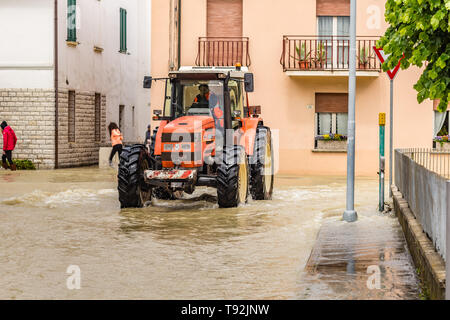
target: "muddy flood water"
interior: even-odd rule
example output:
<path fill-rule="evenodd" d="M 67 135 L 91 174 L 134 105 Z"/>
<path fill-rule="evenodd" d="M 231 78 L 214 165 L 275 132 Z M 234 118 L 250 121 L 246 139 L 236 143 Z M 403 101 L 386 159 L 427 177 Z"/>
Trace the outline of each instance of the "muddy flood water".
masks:
<path fill-rule="evenodd" d="M 373 245 L 363 246 L 360 251 L 353 252 L 353 263 L 362 249 L 362 257 L 379 260 L 382 274 L 381 289 L 371 291 L 363 285 L 369 275 L 363 270 L 348 271 L 347 250 L 336 251 L 337 257 L 343 261 L 343 268 L 333 262 L 327 270 L 324 246 L 346 241 L 340 232 L 347 224 L 340 220 L 345 204 L 345 177 L 276 177 L 273 201 L 252 201 L 236 209 L 219 209 L 216 204 L 214 189 L 199 189 L 187 199 L 172 201 L 154 201 L 152 207 L 120 211 L 116 187 L 116 175 L 113 169 L 82 168 L 53 171 L 17 172 L 0 171 L 0 299 L 267 299 L 359 299 L 363 298 L 418 299 L 419 286 L 401 230 L 396 218 L 381 215 L 376 212 L 378 180 L 374 179 L 357 179 L 356 206 L 360 219 L 344 235 L 354 233 L 365 239 L 374 228 L 382 233 L 374 238 Z M 67 269 L 72 264 L 81 269 L 81 289 L 69 290 L 66 285 Z"/>

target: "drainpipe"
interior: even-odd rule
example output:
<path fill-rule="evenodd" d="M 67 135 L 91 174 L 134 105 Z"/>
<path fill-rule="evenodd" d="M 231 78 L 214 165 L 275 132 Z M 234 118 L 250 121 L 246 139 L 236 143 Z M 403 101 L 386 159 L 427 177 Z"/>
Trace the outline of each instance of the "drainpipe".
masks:
<path fill-rule="evenodd" d="M 59 123 L 58 121 L 59 115 L 58 111 L 59 107 L 58 95 L 59 97 L 58 80 L 58 23 L 58 0 L 54 0 L 54 77 L 55 99 L 55 164 L 54 168 L 57 169 L 58 167 L 58 152 L 59 134 L 58 129 Z"/>
<path fill-rule="evenodd" d="M 181 64 L 181 0 L 178 0 L 178 26 L 177 24 L 178 30 L 178 36 L 177 59 L 178 69 L 180 68 Z"/>

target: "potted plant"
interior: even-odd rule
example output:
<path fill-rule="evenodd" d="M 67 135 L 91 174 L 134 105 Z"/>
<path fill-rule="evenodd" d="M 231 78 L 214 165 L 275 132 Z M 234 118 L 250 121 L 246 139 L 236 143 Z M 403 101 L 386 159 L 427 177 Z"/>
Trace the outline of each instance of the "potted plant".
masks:
<path fill-rule="evenodd" d="M 306 44 L 304 43 L 303 42 L 300 48 L 296 46 L 296 51 L 299 57 L 299 65 L 300 69 L 309 69 L 309 60 L 310 52 L 306 52 Z"/>
<path fill-rule="evenodd" d="M 366 69 L 369 62 L 369 52 L 368 48 L 362 48 L 360 49 L 359 62 L 359 69 Z"/>
<path fill-rule="evenodd" d="M 326 63 L 327 55 L 327 53 L 324 47 L 323 43 L 319 43 L 317 46 L 315 53 L 315 58 L 314 60 L 316 69 L 323 69 Z"/>

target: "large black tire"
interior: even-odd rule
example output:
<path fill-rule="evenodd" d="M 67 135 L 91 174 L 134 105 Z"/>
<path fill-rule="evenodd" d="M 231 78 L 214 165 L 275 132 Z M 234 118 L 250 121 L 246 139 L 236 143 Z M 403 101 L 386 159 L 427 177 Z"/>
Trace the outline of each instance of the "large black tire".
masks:
<path fill-rule="evenodd" d="M 151 161 L 151 168 L 154 170 L 161 170 L 162 168 L 161 156 L 154 154 L 156 141 L 156 137 L 159 127 L 156 127 L 153 131 L 151 138 L 150 148 L 149 152 Z M 167 200 L 171 200 L 175 199 L 174 195 L 172 193 L 165 189 L 161 187 L 154 187 L 153 190 L 153 196 L 157 199 Z"/>
<path fill-rule="evenodd" d="M 152 191 L 151 187 L 146 184 L 144 180 L 144 171 L 151 168 L 151 162 L 145 147 L 144 145 L 134 145 L 132 146 L 124 147 L 121 153 L 118 174 L 118 182 L 119 200 L 122 208 L 141 208 L 146 202 L 151 200 Z"/>
<path fill-rule="evenodd" d="M 250 159 L 250 192 L 254 200 L 269 200 L 272 198 L 274 178 L 273 152 L 271 134 L 270 128 L 263 126 L 259 126 L 256 131 L 254 148 L 254 152 Z"/>
<path fill-rule="evenodd" d="M 236 207 L 241 203 L 246 203 L 248 198 L 249 172 L 248 160 L 245 151 L 244 147 L 236 145 L 234 146 L 225 146 L 223 150 L 223 159 L 217 170 L 217 194 L 219 207 L 224 208 Z"/>

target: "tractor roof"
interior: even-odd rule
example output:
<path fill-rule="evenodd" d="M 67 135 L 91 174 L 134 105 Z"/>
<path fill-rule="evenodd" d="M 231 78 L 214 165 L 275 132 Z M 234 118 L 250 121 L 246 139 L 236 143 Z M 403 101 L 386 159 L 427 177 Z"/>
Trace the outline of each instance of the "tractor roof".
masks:
<path fill-rule="evenodd" d="M 214 75 L 218 78 L 222 78 L 226 76 L 230 71 L 230 76 L 233 78 L 244 78 L 244 74 L 249 72 L 247 67 L 241 67 L 240 70 L 237 70 L 236 67 L 211 67 L 189 66 L 181 66 L 178 71 L 170 71 L 168 76 L 172 75 L 175 77 L 181 77 L 186 79 L 189 78 L 201 78 L 203 74 L 207 78 L 208 78 Z"/>

